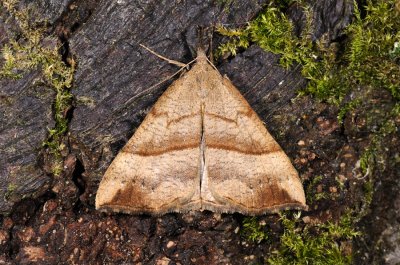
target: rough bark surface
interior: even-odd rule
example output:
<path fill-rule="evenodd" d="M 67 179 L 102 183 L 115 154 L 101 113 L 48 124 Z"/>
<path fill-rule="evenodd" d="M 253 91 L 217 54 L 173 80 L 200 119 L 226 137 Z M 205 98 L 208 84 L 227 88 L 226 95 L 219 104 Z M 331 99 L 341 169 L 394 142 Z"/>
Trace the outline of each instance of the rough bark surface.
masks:
<path fill-rule="evenodd" d="M 70 0 L 49 0 L 37 1 L 21 0 L 18 4 L 20 8 L 23 8 L 28 10 L 30 14 L 30 18 L 34 21 L 38 22 L 41 21 L 45 21 L 46 23 L 53 24 L 60 18 L 63 13 L 68 11 L 68 6 L 74 1 Z"/>
<path fill-rule="evenodd" d="M 72 55 L 78 63 L 73 90 L 75 104 L 68 134 L 70 153 L 65 156 L 64 171 L 61 178 L 52 179 L 44 173 L 42 142 L 47 138 L 47 129 L 54 126 L 52 107 L 55 93 L 43 86 L 34 85 L 39 76 L 34 69 L 18 81 L 0 80 L 0 212 L 9 214 L 0 218 L 0 263 L 13 264 L 240 264 L 263 262 L 264 254 L 270 250 L 271 243 L 256 244 L 247 241 L 240 235 L 242 215 L 219 215 L 208 212 L 187 214 L 170 214 L 159 217 L 102 214 L 94 210 L 94 196 L 103 173 L 120 149 L 132 135 L 151 107 L 173 78 L 151 89 L 152 86 L 169 77 L 178 70 L 176 66 L 168 64 L 138 46 L 142 43 L 168 58 L 188 63 L 193 57 L 197 27 L 223 23 L 236 27 L 253 18 L 267 1 L 201 1 L 56 1 L 21 1 L 20 7 L 29 7 L 33 14 L 41 14 L 49 22 L 49 33 L 56 33 L 64 43 L 62 51 L 64 55 Z M 306 184 L 315 176 L 322 175 L 332 183 L 326 183 L 327 190 L 338 175 L 350 180 L 354 180 L 354 168 L 364 144 L 351 139 L 366 137 L 364 131 L 371 128 L 360 128 L 353 121 L 353 114 L 346 117 L 344 129 L 337 122 L 337 108 L 316 102 L 308 97 L 296 98 L 296 91 L 306 85 L 298 66 L 286 71 L 278 65 L 279 57 L 265 52 L 254 45 L 232 59 L 217 64 L 218 70 L 229 77 L 264 121 L 269 130 L 292 160 Z M 384 174 L 375 199 L 391 203 L 374 203 L 372 214 L 363 225 L 368 234 L 365 244 L 360 242 L 358 265 L 372 262 L 394 264 L 400 262 L 397 236 L 399 229 L 398 201 L 396 179 L 399 173 L 389 169 L 379 174 Z M 319 38 L 326 33 L 329 41 L 340 41 L 345 26 L 350 22 L 352 9 L 351 1 L 339 0 L 321 0 L 314 3 L 314 37 Z M 349 200 L 357 196 L 353 181 L 346 181 L 346 191 L 337 192 L 335 201 L 322 202 L 310 212 L 326 220 L 337 216 Z M 18 28 L 14 20 L 0 9 L 0 46 L 5 44 Z M 298 34 L 304 26 L 304 15 L 298 6 L 293 5 L 286 11 L 295 23 Z M 275 234 L 282 232 L 276 215 L 261 218 Z M 381 228 L 369 234 L 370 222 L 390 216 Z M 385 241 L 381 252 L 362 247 Z M 383 93 L 374 102 L 385 102 Z M 269 239 L 276 245 L 280 241 L 277 237 Z M 399 143 L 393 140 L 387 145 Z"/>
<path fill-rule="evenodd" d="M 34 193 L 42 193 L 46 188 L 44 185 L 50 181 L 50 178 L 44 173 L 39 164 L 40 154 L 43 143 L 47 138 L 48 128 L 54 126 L 52 114 L 52 99 L 54 95 L 53 91 L 48 87 L 33 85 L 34 81 L 39 77 L 37 72 L 33 71 L 25 75 L 24 79 L 11 82 L 4 80 L 0 81 L 0 179 L 0 212 L 4 213 L 10 211 L 13 203 L 20 201 L 24 197 L 34 195 Z"/>

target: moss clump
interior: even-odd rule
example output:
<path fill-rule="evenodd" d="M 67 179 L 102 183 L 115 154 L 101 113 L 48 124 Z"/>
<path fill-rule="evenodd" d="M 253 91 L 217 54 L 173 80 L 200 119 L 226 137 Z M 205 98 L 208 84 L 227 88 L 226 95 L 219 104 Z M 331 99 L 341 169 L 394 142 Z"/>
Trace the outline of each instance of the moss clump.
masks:
<path fill-rule="evenodd" d="M 266 259 L 266 263 L 276 265 L 299 264 L 311 264 L 331 265 L 350 264 L 352 259 L 349 241 L 361 234 L 353 228 L 353 218 L 351 212 L 344 214 L 337 223 L 327 222 L 323 224 L 305 224 L 301 219 L 301 213 L 300 212 L 289 218 L 289 214 L 280 213 L 280 221 L 283 227 L 283 233 L 280 238 L 280 246 Z M 268 239 L 268 233 L 264 225 L 260 225 L 256 217 L 244 218 L 244 233 L 248 239 L 257 242 Z"/>
<path fill-rule="evenodd" d="M 284 232 L 281 238 L 281 246 L 273 253 L 271 257 L 267 259 L 267 263 L 276 265 L 287 264 L 314 264 L 329 265 L 350 264 L 351 260 L 351 253 L 346 253 L 345 249 L 347 241 L 361 234 L 352 228 L 352 223 L 351 212 L 342 216 L 338 223 L 328 222 L 324 224 L 311 225 L 307 224 L 301 227 L 300 214 L 295 215 L 293 219 L 288 218 L 286 214 L 281 214 L 281 221 L 284 227 Z"/>
<path fill-rule="evenodd" d="M 264 50 L 283 55 L 279 61 L 285 66 L 288 67 L 300 58 L 294 54 L 296 44 L 299 39 L 292 37 L 293 26 L 289 19 L 275 7 L 270 7 L 263 13 L 249 24 L 245 29 L 228 29 L 222 26 L 217 27 L 217 31 L 221 34 L 232 38 L 228 43 L 222 44 L 217 51 L 217 56 L 228 52 L 234 55 L 239 48 L 248 48 L 251 43 L 255 42 Z"/>
<path fill-rule="evenodd" d="M 2 8 L 5 8 L 12 16 L 18 24 L 21 36 L 18 36 L 18 40 L 12 39 L 9 43 L 4 45 L 1 54 L 4 60 L 4 62 L 0 70 L 0 77 L 5 78 L 13 78 L 11 79 L 21 78 L 26 71 L 33 69 L 39 69 L 43 76 L 47 86 L 53 88 L 56 93 L 53 109 L 54 108 L 55 127 L 49 130 L 49 135 L 48 139 L 44 144 L 50 151 L 54 158 L 53 174 L 60 174 L 62 167 L 61 151 L 63 147 L 61 144 L 61 138 L 66 133 L 68 125 L 68 121 L 66 117 L 66 111 L 71 107 L 72 96 L 69 90 L 72 85 L 75 66 L 72 60 L 69 65 L 63 62 L 62 57 L 59 52 L 59 47 L 49 47 L 44 44 L 52 38 L 44 38 L 44 32 L 45 28 L 32 24 L 29 19 L 29 10 L 16 10 L 17 0 L 8 0 L 2 2 Z"/>
<path fill-rule="evenodd" d="M 365 7 L 366 14 L 365 18 L 361 18 L 360 10 L 355 7 L 355 21 L 349 26 L 347 30 L 350 40 L 346 58 L 346 63 L 341 72 L 346 73 L 344 81 L 353 89 L 361 86 L 375 90 L 385 89 L 390 92 L 395 102 L 399 102 L 400 98 L 400 68 L 398 63 L 400 58 L 397 49 L 398 43 L 400 40 L 400 21 L 395 17 L 398 17 L 398 12 L 394 7 L 397 1 L 378 1 L 375 3 L 368 1 Z M 387 113 L 388 118 L 391 113 Z"/>

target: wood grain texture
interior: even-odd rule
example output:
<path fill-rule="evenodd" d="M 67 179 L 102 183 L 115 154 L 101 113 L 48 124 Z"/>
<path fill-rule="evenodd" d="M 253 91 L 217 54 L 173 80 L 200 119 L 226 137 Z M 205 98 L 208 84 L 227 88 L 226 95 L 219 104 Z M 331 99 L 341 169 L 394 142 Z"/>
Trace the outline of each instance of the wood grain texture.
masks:
<path fill-rule="evenodd" d="M 240 93 L 227 78 L 223 77 L 208 61 L 204 53 L 199 50 L 196 63 L 191 70 L 172 84 L 159 99 L 136 132 L 117 156 L 104 175 L 97 193 L 96 208 L 100 210 L 133 213 L 148 213 L 157 215 L 169 212 L 186 212 L 192 210 L 209 210 L 217 212 L 238 212 L 251 215 L 256 215 L 288 208 L 306 209 L 304 192 L 298 174 L 281 148 L 268 132 L 259 118 Z"/>

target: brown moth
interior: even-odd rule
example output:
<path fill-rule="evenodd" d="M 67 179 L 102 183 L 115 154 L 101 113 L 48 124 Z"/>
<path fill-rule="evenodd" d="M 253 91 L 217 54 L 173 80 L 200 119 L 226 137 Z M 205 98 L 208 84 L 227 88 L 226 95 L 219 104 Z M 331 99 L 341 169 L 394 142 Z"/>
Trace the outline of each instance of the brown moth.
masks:
<path fill-rule="evenodd" d="M 96 198 L 96 210 L 136 214 L 144 213 L 159 215 L 170 212 L 186 212 L 192 210 L 207 210 L 223 213 L 237 212 L 249 215 L 257 215 L 289 208 L 306 209 L 304 189 L 297 173 L 286 155 L 264 126 L 262 122 L 241 94 L 227 78 L 222 76 L 208 60 L 204 52 L 199 49 L 195 65 L 185 74 L 173 83 L 157 101 L 133 136 L 118 154 L 107 170 L 100 184 Z"/>

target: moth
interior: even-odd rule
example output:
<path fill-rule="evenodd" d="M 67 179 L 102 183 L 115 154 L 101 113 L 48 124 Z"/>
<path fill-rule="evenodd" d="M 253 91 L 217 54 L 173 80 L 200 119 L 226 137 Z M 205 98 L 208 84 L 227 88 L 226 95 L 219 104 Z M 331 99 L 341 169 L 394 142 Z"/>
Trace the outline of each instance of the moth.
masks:
<path fill-rule="evenodd" d="M 223 213 L 237 212 L 248 215 L 257 215 L 289 208 L 307 209 L 304 191 L 297 172 L 284 152 L 267 130 L 263 123 L 244 98 L 227 77 L 222 76 L 208 60 L 204 51 L 199 48 L 194 66 L 171 85 L 158 100 L 131 138 L 114 159 L 102 179 L 96 195 L 96 209 L 103 211 L 121 212 L 133 214 L 145 213 L 155 215 L 160 215 L 170 212 L 187 212 L 193 210 L 206 210 Z"/>

